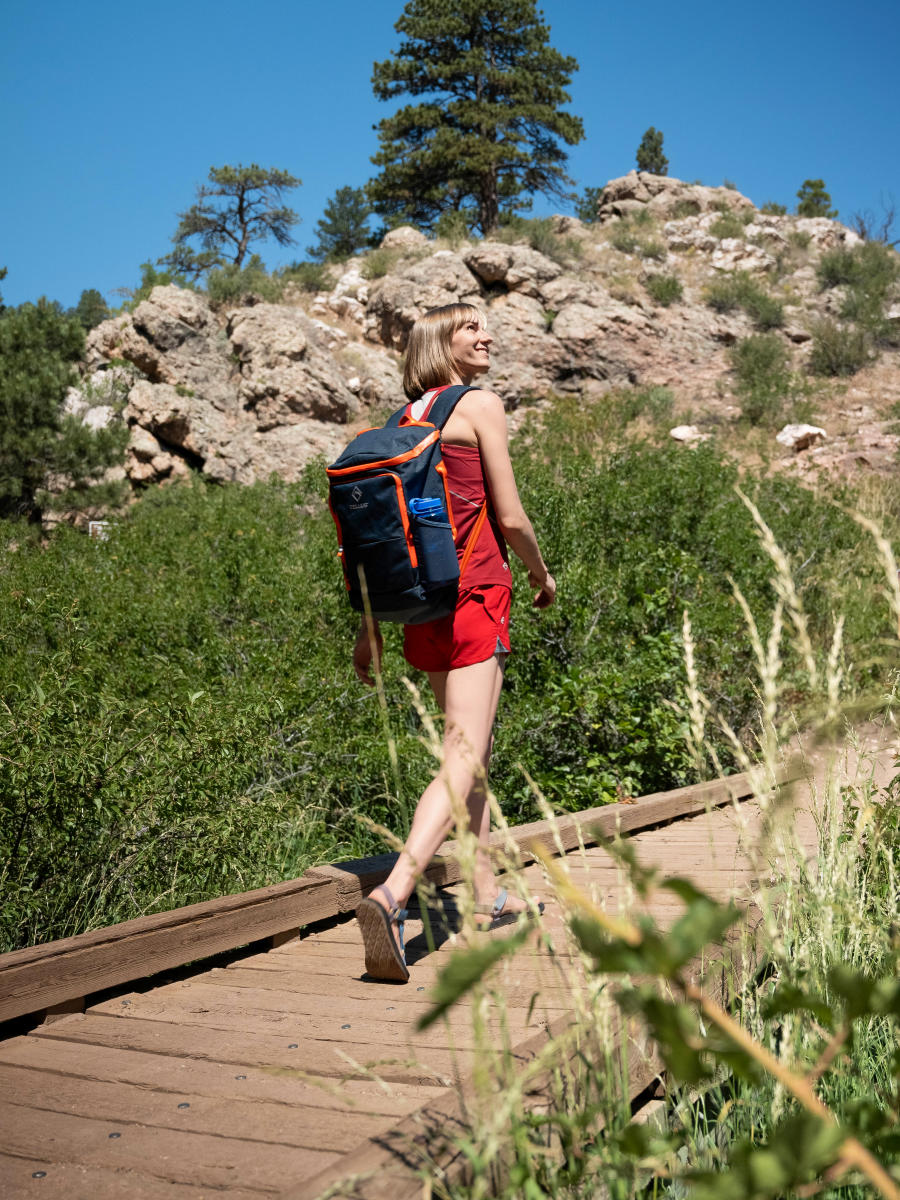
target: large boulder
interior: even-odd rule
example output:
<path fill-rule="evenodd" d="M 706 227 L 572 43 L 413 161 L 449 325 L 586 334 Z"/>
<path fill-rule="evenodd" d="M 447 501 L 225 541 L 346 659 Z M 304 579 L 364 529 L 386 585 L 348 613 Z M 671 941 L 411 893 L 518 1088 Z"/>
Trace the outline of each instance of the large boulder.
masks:
<path fill-rule="evenodd" d="M 358 412 L 358 401 L 337 368 L 333 354 L 319 344 L 324 332 L 300 310 L 284 305 L 260 304 L 252 307 L 233 310 L 227 314 L 227 334 L 240 368 L 238 394 L 243 408 L 253 414 L 258 428 L 263 431 L 294 423 L 302 416 L 311 416 L 323 420 L 345 423 Z"/>
<path fill-rule="evenodd" d="M 198 293 L 171 285 L 154 288 L 149 298 L 139 304 L 132 312 L 102 323 L 87 336 L 87 365 L 96 367 L 112 359 L 124 359 L 134 364 L 150 381 L 189 389 L 223 412 L 235 410 L 238 403 L 227 339 L 221 336 L 219 325 L 205 298 Z"/>
<path fill-rule="evenodd" d="M 490 288 L 498 285 L 509 291 L 517 291 L 530 296 L 540 296 L 543 285 L 563 274 L 563 268 L 554 261 L 525 245 L 486 241 L 467 248 L 462 255 L 463 261 L 480 282 Z"/>
<path fill-rule="evenodd" d="M 380 247 L 386 249 L 417 249 L 425 247 L 429 244 L 428 239 L 421 231 L 410 225 L 402 225 L 389 231 L 381 240 Z"/>
<path fill-rule="evenodd" d="M 624 176 L 610 181 L 604 187 L 598 203 L 597 220 L 601 223 L 617 218 L 629 216 L 646 209 L 665 220 L 674 215 L 698 214 L 725 208 L 738 212 L 755 210 L 752 201 L 734 189 L 723 187 L 709 187 L 698 184 L 690 184 L 672 177 L 656 175 L 634 170 Z"/>

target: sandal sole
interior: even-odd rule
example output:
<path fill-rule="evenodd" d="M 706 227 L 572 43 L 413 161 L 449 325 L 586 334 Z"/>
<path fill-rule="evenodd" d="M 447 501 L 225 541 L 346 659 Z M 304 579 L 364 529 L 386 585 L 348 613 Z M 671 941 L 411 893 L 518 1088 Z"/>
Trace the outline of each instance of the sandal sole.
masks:
<path fill-rule="evenodd" d="M 408 982 L 410 975 L 393 933 L 393 923 L 385 909 L 374 900 L 364 899 L 356 910 L 356 917 L 361 930 L 364 944 L 366 974 L 375 979 L 400 982 Z"/>

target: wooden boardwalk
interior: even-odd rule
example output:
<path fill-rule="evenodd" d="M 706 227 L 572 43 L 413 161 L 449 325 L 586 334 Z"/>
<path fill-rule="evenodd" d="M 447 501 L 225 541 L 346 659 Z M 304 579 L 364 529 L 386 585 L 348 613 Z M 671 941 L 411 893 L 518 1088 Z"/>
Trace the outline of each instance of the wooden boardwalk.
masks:
<path fill-rule="evenodd" d="M 563 914 L 529 848 L 536 841 L 563 854 L 570 878 L 610 911 L 635 912 L 635 899 L 619 865 L 592 840 L 591 829 L 629 834 L 641 863 L 691 877 L 709 892 L 751 905 L 759 877 L 785 867 L 753 854 L 759 838 L 759 812 L 745 777 L 676 791 L 513 831 L 529 886 L 548 901 L 543 927 L 518 954 L 495 969 L 490 986 L 503 992 L 504 1005 L 480 1005 L 483 1030 L 467 1002 L 421 1034 L 413 1022 L 429 1005 L 429 989 L 460 936 L 455 931 L 459 868 L 450 844 L 429 871 L 441 901 L 431 914 L 432 950 L 420 916 L 408 928 L 409 985 L 379 984 L 364 978 L 361 944 L 352 911 L 359 899 L 386 871 L 388 858 L 316 869 L 303 879 L 0 957 L 0 1020 L 46 1011 L 46 1019 L 0 1042 L 0 1196 L 96 1200 L 202 1196 L 314 1198 L 324 1195 L 397 1199 L 422 1195 L 422 1154 L 451 1174 L 460 1164 L 451 1140 L 440 1146 L 428 1132 L 460 1130 L 473 1069 L 485 1067 L 492 1053 L 523 1066 L 569 1023 L 582 967 L 567 935 Z M 632 1097 L 646 1089 L 660 1069 L 651 1047 L 630 1046 L 628 1088 Z M 648 908 L 663 922 L 680 911 L 668 893 L 656 893 Z M 798 812 L 794 823 L 802 845 L 812 850 L 816 834 L 809 813 Z M 215 954 L 221 958 L 189 968 L 182 965 Z M 613 1023 L 609 1038 L 624 1036 Z"/>

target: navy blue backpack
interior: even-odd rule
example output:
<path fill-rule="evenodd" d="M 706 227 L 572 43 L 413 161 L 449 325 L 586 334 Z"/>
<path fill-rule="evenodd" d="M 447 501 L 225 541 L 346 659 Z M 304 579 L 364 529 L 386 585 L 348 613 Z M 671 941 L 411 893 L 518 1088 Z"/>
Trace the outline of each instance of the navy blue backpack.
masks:
<path fill-rule="evenodd" d="M 457 556 L 451 503 L 440 445 L 440 431 L 462 395 L 471 389 L 460 384 L 443 388 L 430 403 L 427 420 L 411 420 L 405 407 L 394 413 L 383 427 L 361 431 L 327 470 L 329 482 L 329 506 L 336 525 L 345 582 L 352 608 L 361 613 L 368 607 L 375 619 L 415 625 L 452 614 L 458 597 L 459 582 L 488 511 L 486 501 L 469 538 L 461 562 Z M 415 508 L 438 508 L 437 504 L 417 505 L 418 500 L 440 501 L 439 516 L 416 515 Z"/>

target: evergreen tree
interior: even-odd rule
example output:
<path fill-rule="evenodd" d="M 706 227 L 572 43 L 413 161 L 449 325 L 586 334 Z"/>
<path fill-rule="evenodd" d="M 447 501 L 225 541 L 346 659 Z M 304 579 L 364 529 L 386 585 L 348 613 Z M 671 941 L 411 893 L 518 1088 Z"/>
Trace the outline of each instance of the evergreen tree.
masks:
<path fill-rule="evenodd" d="M 197 189 L 197 202 L 179 216 L 179 224 L 173 237 L 173 251 L 156 261 L 173 273 L 194 280 L 211 269 L 232 263 L 241 269 L 251 243 L 272 238 L 282 246 L 295 242 L 289 230 L 300 221 L 295 211 L 281 203 L 283 193 L 300 186 L 301 181 L 283 170 L 259 167 L 255 164 L 239 166 L 210 167 L 208 182 Z"/>
<path fill-rule="evenodd" d="M 403 40 L 390 59 L 375 64 L 372 81 L 376 97 L 385 101 L 405 94 L 426 99 L 404 107 L 378 124 L 380 150 L 371 160 L 381 170 L 368 188 L 375 210 L 389 220 L 398 218 L 429 229 L 444 211 L 473 209 L 473 223 L 485 234 L 497 227 L 502 209 L 510 213 L 527 206 L 534 193 L 564 197 L 570 181 L 563 168 L 568 155 L 562 144 L 575 145 L 584 137 L 582 121 L 561 109 L 571 99 L 566 89 L 578 63 L 549 46 L 549 30 L 532 0 L 459 0 L 449 8 L 442 0 L 409 0 L 395 26 Z"/>
<path fill-rule="evenodd" d="M 667 175 L 669 163 L 663 152 L 663 133 L 651 126 L 645 131 L 636 154 L 637 170 L 658 175 Z"/>
<path fill-rule="evenodd" d="M 582 221 L 589 224 L 594 223 L 597 219 L 597 209 L 604 190 L 602 187 L 594 187 L 586 186 L 581 196 L 577 197 L 575 207 L 575 215 Z"/>
<path fill-rule="evenodd" d="M 315 232 L 318 238 L 318 245 L 308 247 L 308 253 L 317 260 L 342 261 L 351 257 L 360 250 L 372 244 L 372 235 L 367 223 L 372 211 L 364 190 L 346 186 L 338 189 L 334 197 L 326 203 L 323 216 L 317 223 Z"/>
<path fill-rule="evenodd" d="M 111 311 L 97 289 L 86 289 L 82 291 L 77 305 L 69 311 L 69 315 L 77 319 L 85 331 L 91 330 L 111 315 Z"/>
<path fill-rule="evenodd" d="M 825 189 L 825 182 L 821 179 L 806 179 L 797 193 L 798 202 L 797 215 L 803 217 L 821 217 L 833 219 L 838 216 L 838 211 L 831 208 L 831 196 Z"/>
<path fill-rule="evenodd" d="M 4 310 L 0 316 L 0 516 L 33 515 L 41 509 L 41 491 L 50 472 L 63 473 L 81 498 L 89 501 L 91 484 L 113 463 L 120 460 L 128 436 L 124 425 L 93 431 L 74 417 L 63 415 L 62 407 L 68 387 L 75 382 L 74 364 L 82 357 L 86 334 L 78 320 L 63 313 L 58 304 L 43 300 Z M 66 501 L 77 500 L 70 491 Z"/>

